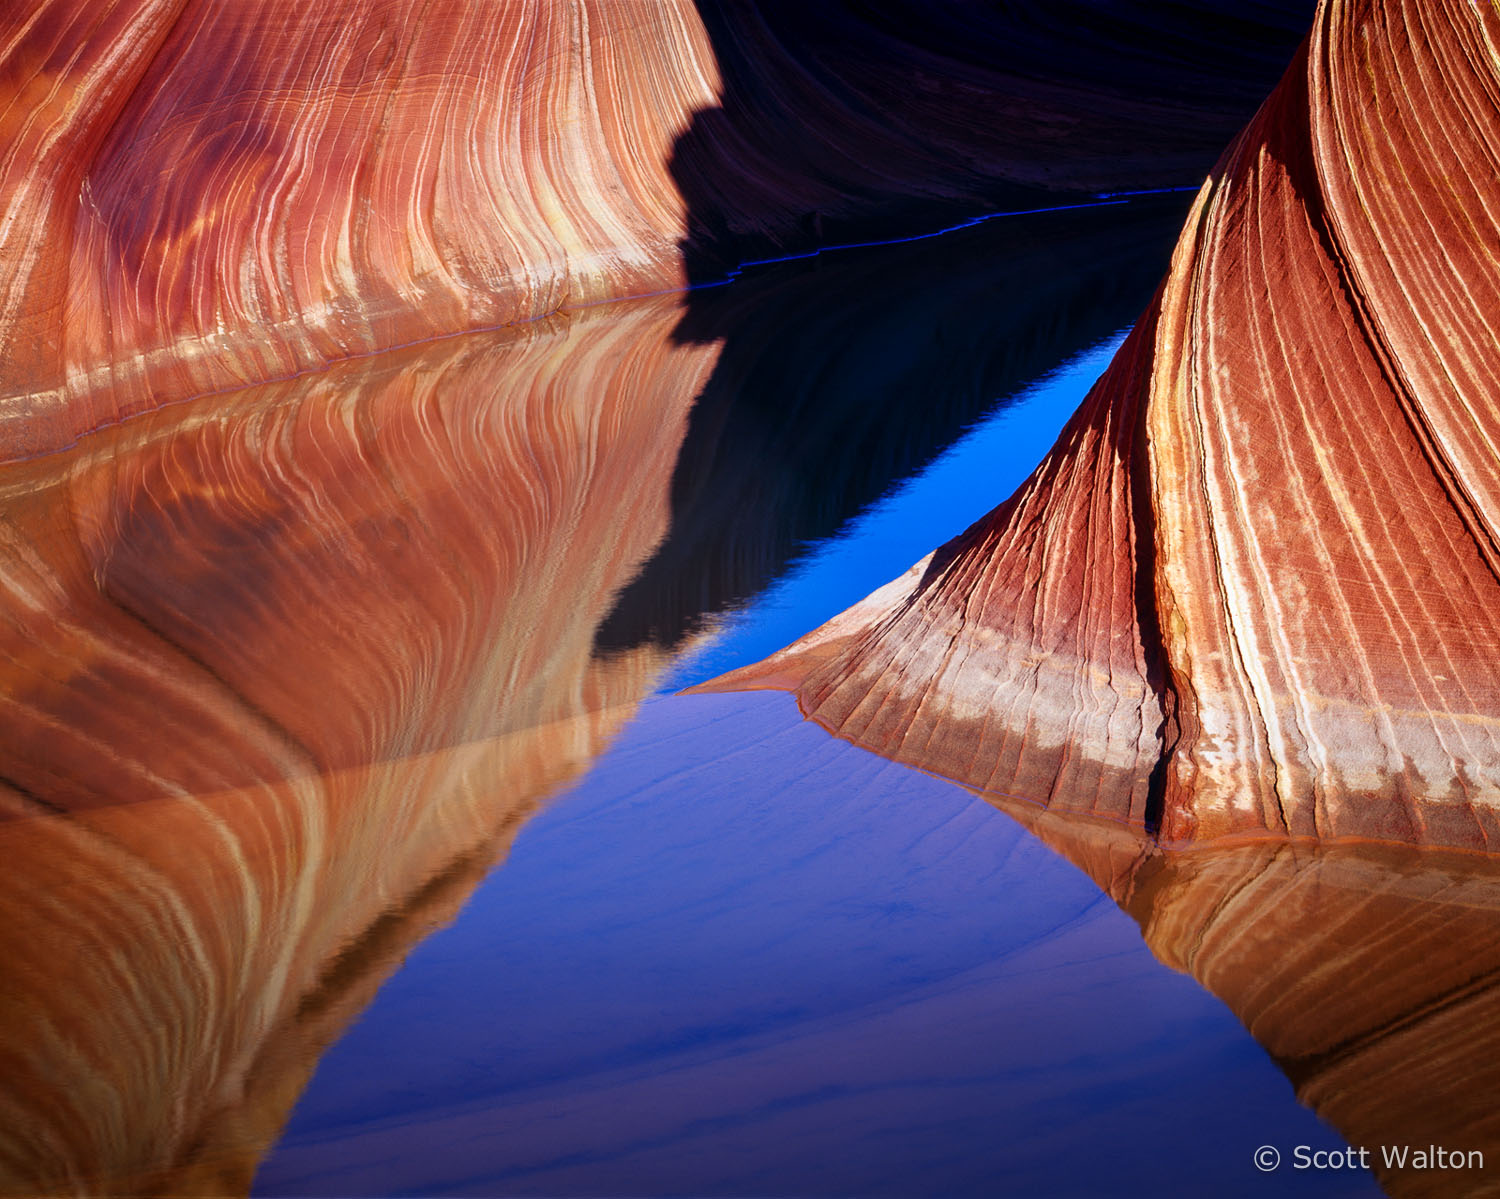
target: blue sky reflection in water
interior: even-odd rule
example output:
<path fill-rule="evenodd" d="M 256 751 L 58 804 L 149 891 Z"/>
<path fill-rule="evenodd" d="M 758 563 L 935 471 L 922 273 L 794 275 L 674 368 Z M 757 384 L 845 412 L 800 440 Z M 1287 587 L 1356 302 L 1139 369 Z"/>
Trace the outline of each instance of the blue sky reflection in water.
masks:
<path fill-rule="evenodd" d="M 1294 1099 L 1291 1085 L 1219 1001 L 1152 958 L 1133 923 L 1084 877 L 1004 816 L 957 787 L 886 762 L 801 721 L 788 695 L 654 696 L 584 779 L 534 817 L 452 925 L 421 942 L 345 1036 L 330 1048 L 256 1182 L 259 1195 L 952 1194 L 1378 1194 L 1369 1175 L 1254 1170 L 1258 1145 L 1339 1147 L 1340 1139 Z M 758 598 L 720 617 L 721 636 L 673 671 L 665 686 L 680 687 L 773 651 L 864 595 L 991 508 L 1029 473 L 1118 343 L 1118 336 L 1079 355 L 982 422 L 833 537 L 813 546 Z"/>
<path fill-rule="evenodd" d="M 793 568 L 745 606 L 721 616 L 718 637 L 681 662 L 662 682 L 663 691 L 684 688 L 768 656 L 865 597 L 973 523 L 1010 495 L 1035 468 L 1094 381 L 1102 374 L 1128 330 L 1123 330 L 1062 365 L 978 422 L 918 474 L 901 482 L 833 537 L 810 545 Z"/>

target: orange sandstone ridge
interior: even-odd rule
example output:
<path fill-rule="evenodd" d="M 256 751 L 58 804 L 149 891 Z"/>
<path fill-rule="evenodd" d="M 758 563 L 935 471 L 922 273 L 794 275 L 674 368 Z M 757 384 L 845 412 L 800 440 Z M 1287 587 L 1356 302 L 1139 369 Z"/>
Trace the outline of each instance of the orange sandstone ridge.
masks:
<path fill-rule="evenodd" d="M 851 741 L 987 791 L 1157 830 L 1167 844 L 1232 835 L 1368 839 L 1486 850 L 1500 844 L 1500 278 L 1500 9 L 1466 0 L 1324 0 L 1307 43 L 1276 91 L 1203 187 L 1157 298 L 1042 465 L 1012 498 L 910 573 L 780 654 L 714 685 L 791 687 L 809 716 Z"/>
<path fill-rule="evenodd" d="M 1019 197 L 1023 207 L 1093 190 L 1190 183 L 1273 78 L 1302 0 L 1261 5 L 1253 18 L 1211 1 L 1187 34 L 1146 13 L 1078 23 L 1052 3 L 987 14 L 969 4 L 888 0 L 865 13 L 817 14 L 798 4 L 695 4 L 687 0 L 460 0 L 433 8 L 402 0 L 346 0 L 332 7 L 279 0 L 38 0 L 0 13 L 0 461 L 56 450 L 86 432 L 168 401 L 290 376 L 334 360 L 627 295 L 679 287 L 747 256 L 812 245 L 835 232 L 914 232 L 913 213 L 973 213 Z"/>

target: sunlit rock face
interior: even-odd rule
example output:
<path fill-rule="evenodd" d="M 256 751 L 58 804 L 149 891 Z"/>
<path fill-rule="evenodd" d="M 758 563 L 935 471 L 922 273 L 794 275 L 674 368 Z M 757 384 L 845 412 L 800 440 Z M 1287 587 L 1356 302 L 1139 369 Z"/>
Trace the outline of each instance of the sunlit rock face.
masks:
<path fill-rule="evenodd" d="M 190 0 L 50 0 L 13 9 L 4 32 L 6 157 L 0 163 L 0 344 L 4 344 L 0 436 L 12 454 L 47 449 L 168 395 L 180 396 L 286 376 L 318 363 L 467 328 L 497 325 L 606 297 L 670 287 L 682 278 L 676 245 L 686 218 L 666 165 L 694 110 L 714 104 L 717 84 L 709 42 L 691 6 L 615 0 L 520 4 L 456 3 L 429 10 L 402 0 L 358 0 L 330 7 L 269 0 L 227 5 Z"/>
<path fill-rule="evenodd" d="M 998 805 L 1085 872 L 1140 923 L 1147 944 L 1163 963 L 1187 973 L 1226 1002 L 1294 1083 L 1298 1097 L 1368 1154 L 1368 1164 L 1392 1196 L 1439 1196 L 1493 1194 L 1500 1155 L 1500 1114 L 1491 1100 L 1500 1081 L 1500 865 L 1486 856 L 1399 846 L 1259 844 L 1197 846 L 1186 852 L 1164 851 L 1150 839 L 1116 824 L 999 799 Z M 1389 1149 L 1434 1147 L 1483 1154 L 1485 1169 L 1444 1170 L 1385 1158 Z M 1282 1146 L 1284 1169 L 1291 1167 L 1291 1147 Z"/>
<path fill-rule="evenodd" d="M 587 314 L 425 348 L 163 411 L 0 477 L 0 958 L 0 1191 L 13 1194 L 241 1191 L 324 1045 L 421 934 L 462 898 L 536 804 L 590 761 L 666 664 L 657 648 L 594 657 L 595 627 L 667 530 L 670 479 L 690 404 L 713 365 L 716 347 L 675 343 L 676 304 L 650 300 L 603 319 Z"/>
<path fill-rule="evenodd" d="M 273 0 L 40 0 L 0 16 L 0 461 L 60 448 L 85 432 L 171 399 L 281 378 L 332 360 L 625 295 L 671 288 L 753 253 L 810 245 L 837 231 L 930 227 L 935 213 L 1054 201 L 1059 192 L 1193 183 L 1278 71 L 1303 16 L 1300 0 L 1258 7 L 1253 20 L 1203 3 L 1198 21 L 1174 37 L 1150 20 L 1077 12 L 1086 34 L 1022 8 L 890 3 L 856 15 L 804 6 L 695 5 L 686 0 L 469 0 L 428 8 L 403 0 L 348 0 L 333 7 Z M 1178 76 L 1212 60 L 1215 84 L 1193 92 Z"/>
<path fill-rule="evenodd" d="M 1487 850 L 1500 834 L 1500 540 L 1499 280 L 1492 256 L 1500 231 L 1500 13 L 1492 4 L 1325 2 L 1302 54 L 1202 190 L 1159 296 L 1044 463 L 1015 496 L 916 570 L 768 663 L 725 680 L 730 685 L 790 685 L 811 717 L 868 747 L 985 789 L 1156 828 L 1168 843 L 1227 834 L 1371 839 Z"/>

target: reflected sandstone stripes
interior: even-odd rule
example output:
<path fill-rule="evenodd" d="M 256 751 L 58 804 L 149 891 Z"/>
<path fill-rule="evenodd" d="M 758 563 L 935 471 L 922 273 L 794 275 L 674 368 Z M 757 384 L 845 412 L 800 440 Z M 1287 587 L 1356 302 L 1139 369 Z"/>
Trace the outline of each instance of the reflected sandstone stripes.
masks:
<path fill-rule="evenodd" d="M 1190 975 L 1226 1002 L 1294 1083 L 1297 1095 L 1357 1147 L 1369 1147 L 1371 1167 L 1391 1195 L 1404 1197 L 1500 1195 L 1500 1117 L 1493 1100 L 1500 1087 L 1500 869 L 1491 857 L 1406 847 L 1365 845 L 1321 846 L 1267 843 L 1197 846 L 1185 852 L 1164 851 L 1148 839 L 1116 824 L 989 797 L 1000 808 L 1085 872 L 1140 923 L 1146 942 L 1161 961 Z M 1484 1171 L 1384 1167 L 1381 1146 L 1437 1147 L 1484 1154 Z"/>
<path fill-rule="evenodd" d="M 1081 191 L 1192 184 L 1281 67 L 1308 0 L 1245 6 L 1202 0 L 1185 29 L 1162 30 L 1160 16 L 1088 0 L 1058 26 L 1053 4 L 982 7 L 961 0 L 903 0 L 851 9 L 668 0 L 342 0 L 334 5 L 277 0 L 37 0 L 0 11 L 0 461 L 45 452 L 159 402 L 286 377 L 329 361 L 625 295 L 675 288 L 749 256 L 811 246 L 836 233 L 878 236 L 929 229 L 943 216 L 1049 203 Z"/>
<path fill-rule="evenodd" d="M 1458 0 L 1325 0 L 1303 53 L 1200 193 L 1159 296 L 1042 466 L 1015 496 L 911 574 L 765 664 L 728 676 L 720 685 L 791 686 L 809 715 L 849 739 L 983 789 L 1124 820 L 1174 843 L 1226 834 L 1385 841 L 1488 850 L 1500 832 L 1500 455 L 1500 351 L 1494 246 L 1500 243 L 1500 8 Z"/>
<path fill-rule="evenodd" d="M 477 336 L 170 410 L 0 475 L 0 861 L 0 1190 L 14 1194 L 242 1191 L 316 1057 L 417 938 L 461 899 L 539 801 L 590 762 L 666 664 L 655 647 L 595 660 L 592 641 L 617 592 L 666 533 L 673 466 L 691 402 L 713 365 L 717 347 L 673 343 L 677 304 L 652 300 L 600 317 L 555 318 L 500 336 Z"/>

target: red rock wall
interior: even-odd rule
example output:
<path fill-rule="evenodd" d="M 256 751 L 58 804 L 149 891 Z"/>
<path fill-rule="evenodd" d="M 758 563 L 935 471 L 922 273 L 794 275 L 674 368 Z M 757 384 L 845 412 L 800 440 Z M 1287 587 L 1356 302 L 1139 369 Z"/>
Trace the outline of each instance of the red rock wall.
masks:
<path fill-rule="evenodd" d="M 34 15 L 14 11 L 0 37 L 8 88 L 0 91 L 4 127 L 15 130 L 0 172 L 0 344 L 0 438 L 11 456 L 53 447 L 167 396 L 183 396 L 284 376 L 327 361 L 469 328 L 498 325 L 606 297 L 677 286 L 684 207 L 666 169 L 673 143 L 696 109 L 714 104 L 716 79 L 706 35 L 689 6 L 589 0 L 567 5 L 462 3 L 428 13 L 400 0 L 360 0 L 335 6 L 263 2 L 225 5 L 185 0 L 47 0 Z"/>
<path fill-rule="evenodd" d="M 1170 842 L 1228 834 L 1374 839 L 1484 849 L 1500 843 L 1500 456 L 1500 273 L 1500 10 L 1465 0 L 1327 1 L 1287 76 L 1202 189 L 1158 299 L 1039 471 L 1016 496 L 935 557 L 920 575 L 850 612 L 781 657 L 725 682 L 794 684 L 809 715 L 869 747 L 986 789 L 1153 826 Z"/>

